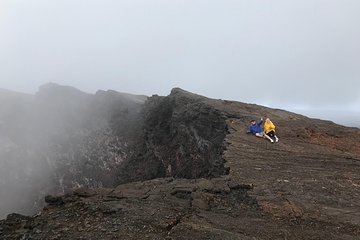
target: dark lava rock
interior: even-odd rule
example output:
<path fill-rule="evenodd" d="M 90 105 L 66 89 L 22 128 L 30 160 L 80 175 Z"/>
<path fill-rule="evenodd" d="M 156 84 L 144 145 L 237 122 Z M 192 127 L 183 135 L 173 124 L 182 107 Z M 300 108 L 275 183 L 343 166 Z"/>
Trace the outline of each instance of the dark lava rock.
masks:
<path fill-rule="evenodd" d="M 224 140 L 228 131 L 224 116 L 220 112 L 210 105 L 203 102 L 204 98 L 187 92 L 180 89 L 173 89 L 170 95 L 166 97 L 153 96 L 146 103 L 144 107 L 144 121 L 142 141 L 139 143 L 138 154 L 132 158 L 124 162 L 123 168 L 119 175 L 119 181 L 122 182 L 151 179 L 161 177 L 191 178 L 212 177 L 217 177 L 228 173 L 228 169 L 224 165 L 225 162 L 222 156 L 224 149 Z"/>
<path fill-rule="evenodd" d="M 64 204 L 63 197 L 59 196 L 56 196 L 49 195 L 45 196 L 45 202 L 49 204 L 50 205 L 60 205 Z"/>
<path fill-rule="evenodd" d="M 133 141 L 138 138 L 138 134 L 141 133 L 140 114 L 143 105 L 148 97 L 109 91 L 99 91 L 95 94 L 84 93 L 72 87 L 62 86 L 55 84 L 47 84 L 39 88 L 37 95 L 30 95 L 5 91 L 0 91 L 0 99 L 3 105 L 0 110 L 0 183 L 0 218 L 11 212 L 18 212 L 26 214 L 33 214 L 44 206 L 43 198 L 48 194 L 61 194 L 71 188 L 85 186 L 90 187 L 115 186 L 119 166 L 132 152 Z M 18 199 L 15 203 L 12 199 Z"/>
<path fill-rule="evenodd" d="M 19 216 L 9 216 L 7 220 L 0 222 L 0 228 L 4 230 L 0 231 L 0 239 L 141 239 L 182 239 L 182 235 L 177 233 L 183 228 L 187 229 L 186 235 L 191 237 L 186 239 L 208 239 L 209 235 L 213 239 L 234 239 L 215 234 L 220 226 L 216 223 L 212 224 L 204 223 L 205 219 L 210 220 L 215 217 L 219 217 L 230 210 L 239 214 L 246 209 L 254 209 L 255 213 L 260 210 L 255 200 L 249 196 L 246 189 L 238 189 L 227 192 L 208 193 L 207 179 L 190 180 L 182 179 L 158 179 L 150 181 L 125 184 L 113 189 L 89 189 L 89 194 L 84 188 L 82 192 L 84 197 L 77 195 L 77 191 L 63 196 L 63 201 L 68 203 L 65 205 L 51 204 L 38 216 L 34 218 Z M 211 180 L 212 189 L 222 189 L 227 187 L 229 180 L 224 178 Z M 232 232 L 225 235 L 242 239 L 243 234 Z M 198 235 L 198 238 L 191 238 Z"/>
<path fill-rule="evenodd" d="M 0 189 L 1 203 L 17 200 L 19 205 L 28 198 L 13 198 L 14 189 L 37 197 L 37 202 L 41 194 L 54 194 L 46 199 L 50 204 L 34 217 L 11 215 L 6 219 L 0 221 L 0 239 L 171 239 L 175 240 L 280 239 L 357 239 L 360 234 L 360 217 L 358 209 L 360 205 L 360 184 L 358 174 L 360 170 L 360 129 L 340 126 L 330 122 L 314 119 L 277 109 L 272 109 L 256 105 L 210 99 L 175 88 L 168 97 L 153 96 L 145 102 L 138 96 L 102 91 L 94 95 L 83 94 L 71 88 L 62 89 L 70 101 L 58 102 L 62 95 L 54 94 L 56 101 L 51 100 L 52 93 L 36 97 L 25 107 L 19 102 L 23 110 L 39 100 L 45 113 L 54 113 L 55 118 L 41 115 L 37 120 L 46 119 L 30 127 L 26 125 L 28 119 L 34 119 L 30 113 L 24 121 L 22 112 L 4 108 L 5 115 L 0 112 L 0 179 L 3 184 Z M 270 117 L 276 125 L 280 142 L 273 144 L 245 133 L 250 120 L 259 116 Z M 25 142 L 23 137 L 27 131 L 33 132 L 50 132 L 51 137 L 38 136 Z M 20 136 L 12 133 L 16 126 L 21 126 Z M 34 210 L 34 202 L 25 206 Z M 55 113 L 65 109 L 64 116 Z M 43 172 L 52 173 L 44 178 Z M 31 168 L 35 162 L 38 170 Z M 6 116 L 18 116 L 18 118 L 6 118 Z M 62 191 L 67 194 L 57 197 Z M 20 185 L 24 188 L 11 188 Z"/>

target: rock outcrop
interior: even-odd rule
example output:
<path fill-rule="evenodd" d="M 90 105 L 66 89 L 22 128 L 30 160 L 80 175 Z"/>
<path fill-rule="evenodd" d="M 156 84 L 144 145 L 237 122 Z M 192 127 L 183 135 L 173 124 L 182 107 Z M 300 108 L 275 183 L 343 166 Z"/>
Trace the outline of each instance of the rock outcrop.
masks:
<path fill-rule="evenodd" d="M 234 217 L 247 209 L 252 209 L 259 214 L 257 203 L 253 198 L 248 196 L 247 191 L 252 187 L 232 182 L 226 179 L 215 179 L 211 181 L 205 179 L 191 180 L 186 180 L 167 178 L 121 185 L 113 189 L 79 189 L 61 197 L 48 197 L 47 200 L 49 204 L 42 213 L 34 218 L 25 217 L 20 215 L 9 215 L 6 221 L 1 224 L 0 235 L 6 239 L 106 239 L 207 239 L 239 239 L 246 236 L 241 233 L 234 233 L 221 229 L 220 223 L 208 224 L 203 220 L 207 219 L 218 218 L 231 212 Z M 219 229 L 215 229 L 216 224 Z"/>
<path fill-rule="evenodd" d="M 58 194 L 74 187 L 86 186 L 91 187 L 114 186 L 117 178 L 117 169 L 132 151 L 130 147 L 136 138 L 139 117 L 143 105 L 148 97 L 120 93 L 113 91 L 99 91 L 95 94 L 88 94 L 71 87 L 61 86 L 54 84 L 48 84 L 41 87 L 35 96 L 5 91 L 0 92 L 0 98 L 5 107 L 0 109 L 0 184 L 0 217 L 13 211 L 28 214 L 32 214 L 44 205 L 43 199 L 46 194 Z M 13 199 L 20 199 L 14 203 Z"/>
<path fill-rule="evenodd" d="M 9 107 L 3 110 L 3 123 L 0 134 L 7 148 L 0 152 L 0 165 L 4 172 L 0 177 L 3 183 L 0 193 L 1 199 L 8 199 L 2 202 L 4 209 L 30 214 L 41 208 L 44 203 L 42 199 L 45 194 L 58 194 L 75 187 L 113 187 L 120 183 L 164 177 L 186 178 L 217 177 L 228 173 L 223 157 L 224 141 L 228 129 L 225 119 L 221 112 L 203 101 L 206 98 L 175 88 L 168 97 L 154 96 L 150 98 L 111 91 L 99 91 L 95 94 L 88 94 L 71 87 L 48 84 L 41 87 L 35 96 L 25 95 L 26 99 L 20 102 L 22 94 L 10 94 Z M 25 202 L 14 207 L 11 199 L 20 197 Z"/>
<path fill-rule="evenodd" d="M 118 177 L 120 182 L 125 182 L 150 179 L 162 177 L 191 178 L 212 177 L 218 177 L 228 173 L 223 157 L 224 145 L 224 141 L 225 137 L 228 132 L 225 116 L 219 111 L 210 105 L 205 103 L 204 98 L 180 89 L 173 89 L 170 95 L 166 97 L 152 96 L 145 104 L 143 114 L 143 125 L 141 138 L 136 148 L 137 154 L 125 162 Z"/>
<path fill-rule="evenodd" d="M 167 97 L 153 96 L 146 101 L 143 97 L 110 92 L 99 92 L 95 95 L 81 94 L 89 112 L 77 107 L 67 113 L 67 121 L 54 120 L 57 125 L 70 127 L 70 132 L 48 142 L 57 149 L 50 148 L 48 157 L 56 157 L 56 174 L 62 173 L 67 183 L 63 185 L 65 194 L 48 191 L 46 198 L 47 206 L 39 213 L 31 217 L 14 214 L 8 215 L 7 219 L 0 221 L 0 239 L 171 239 L 175 240 L 202 239 L 357 239 L 360 234 L 360 217 L 359 213 L 360 185 L 358 174 L 360 167 L 360 129 L 340 126 L 328 121 L 312 119 L 290 112 L 249 104 L 211 99 L 174 88 Z M 271 118 L 276 125 L 280 143 L 272 144 L 265 140 L 245 133 L 250 120 L 261 116 Z M 3 138 L 10 139 L 10 135 L 1 134 Z M 77 184 L 81 188 L 69 189 Z M 84 113 L 86 117 L 77 119 Z M 25 152 L 23 156 L 29 156 L 29 152 Z M 17 147 L 24 146 L 16 142 Z"/>

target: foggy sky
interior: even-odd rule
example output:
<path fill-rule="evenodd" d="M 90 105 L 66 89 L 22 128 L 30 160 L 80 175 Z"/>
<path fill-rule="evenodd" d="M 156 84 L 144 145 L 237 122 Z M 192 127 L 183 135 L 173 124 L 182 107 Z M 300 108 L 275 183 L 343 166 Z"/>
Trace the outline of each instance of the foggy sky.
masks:
<path fill-rule="evenodd" d="M 98 89 L 113 89 L 118 91 L 150 95 L 155 94 L 166 95 L 175 86 L 210 97 L 250 102 L 286 108 L 313 108 L 350 110 L 354 111 L 360 108 L 360 1 L 356 0 L 220 0 L 32 0 L 0 0 L 0 87 L 34 94 L 40 84 L 51 82 L 73 86 L 88 92 L 94 92 Z"/>

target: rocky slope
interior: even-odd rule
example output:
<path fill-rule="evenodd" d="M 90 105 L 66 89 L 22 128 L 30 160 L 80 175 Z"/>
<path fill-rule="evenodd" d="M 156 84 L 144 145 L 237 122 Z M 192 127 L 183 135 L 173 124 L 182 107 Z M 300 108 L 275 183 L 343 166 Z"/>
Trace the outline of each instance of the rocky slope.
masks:
<path fill-rule="evenodd" d="M 224 148 L 223 143 L 228 130 L 224 115 L 215 108 L 204 102 L 202 97 L 187 92 L 180 89 L 173 89 L 170 95 L 166 97 L 153 96 L 146 103 L 142 114 L 143 120 L 142 134 L 136 150 L 138 154 L 125 161 L 118 176 L 119 182 L 126 182 L 138 180 L 144 180 L 162 177 L 190 178 L 211 177 L 221 176 L 228 173 L 228 169 L 224 166 L 224 160 L 222 156 Z"/>
<path fill-rule="evenodd" d="M 130 113 L 115 101 L 108 107 L 97 107 L 92 101 L 90 109 L 98 109 L 89 115 L 101 114 L 87 126 L 96 128 L 105 122 L 113 134 L 94 137 L 85 134 L 86 141 L 77 141 L 61 151 L 66 157 L 69 152 L 85 148 L 85 153 L 93 153 L 87 162 L 91 167 L 87 170 L 80 155 L 73 155 L 71 164 L 60 171 L 69 174 L 70 182 L 75 180 L 85 186 L 100 186 L 86 181 L 82 177 L 97 172 L 109 174 L 107 188 L 80 188 L 72 190 L 66 188 L 67 195 L 59 196 L 46 196 L 47 205 L 41 213 L 31 217 L 13 214 L 0 222 L 0 238 L 7 239 L 302 239 L 357 239 L 360 234 L 360 180 L 358 174 L 360 167 L 360 130 L 337 125 L 331 122 L 307 118 L 297 114 L 250 104 L 210 99 L 178 89 L 174 89 L 168 97 L 153 96 L 145 102 L 132 95 L 130 103 L 139 107 Z M 262 116 L 270 117 L 278 127 L 279 143 L 273 144 L 245 133 L 250 120 Z M 116 165 L 111 151 L 113 138 L 117 139 L 121 161 Z M 90 139 L 102 139 L 92 148 Z M 107 98 L 118 93 L 101 93 Z M 107 179 L 102 175 L 97 173 L 98 179 Z M 109 162 L 110 169 L 101 168 Z M 76 169 L 77 175 L 68 169 Z M 80 118 L 79 125 L 86 120 Z"/>
<path fill-rule="evenodd" d="M 114 186 L 116 178 L 116 169 L 120 164 L 131 152 L 128 146 L 137 137 L 132 135 L 139 126 L 135 125 L 146 97 L 119 93 L 112 91 L 99 91 L 94 95 L 84 93 L 74 88 L 52 84 L 48 84 L 41 87 L 35 96 L 4 91 L 0 91 L 0 98 L 4 107 L 0 109 L 0 185 L 0 217 L 13 211 L 23 213 L 32 214 L 43 206 L 43 199 L 46 194 L 63 192 L 67 189 L 74 187 L 86 186 L 91 187 Z M 13 199 L 22 199 L 14 203 Z"/>
<path fill-rule="evenodd" d="M 46 194 L 61 194 L 74 187 L 113 187 L 120 183 L 164 177 L 177 177 L 192 178 L 220 176 L 227 173 L 222 156 L 223 150 L 223 141 L 227 132 L 227 126 L 224 116 L 214 108 L 202 102 L 202 98 L 175 88 L 168 97 L 154 96 L 150 98 L 111 91 L 98 91 L 95 95 L 85 93 L 71 87 L 48 84 L 40 87 L 39 92 L 34 96 L 3 91 L 1 95 L 7 107 L 1 110 L 0 136 L 4 146 L 0 151 L 1 187 L 0 192 L 1 204 L 0 217 L 13 211 L 32 215 L 44 205 L 43 199 Z M 13 203 L 14 198 L 22 199 L 22 203 Z"/>

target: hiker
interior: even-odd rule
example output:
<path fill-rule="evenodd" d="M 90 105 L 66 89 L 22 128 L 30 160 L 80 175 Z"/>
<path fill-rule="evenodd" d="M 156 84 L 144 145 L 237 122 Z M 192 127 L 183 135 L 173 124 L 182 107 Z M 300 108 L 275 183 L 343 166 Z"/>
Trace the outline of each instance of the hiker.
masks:
<path fill-rule="evenodd" d="M 251 120 L 251 124 L 247 132 L 248 133 L 250 133 L 258 137 L 265 138 L 269 140 L 272 143 L 275 141 L 267 135 L 265 133 L 262 127 L 261 126 L 263 122 L 263 121 L 262 117 L 261 120 L 258 122 L 254 121 L 256 120 Z"/>
<path fill-rule="evenodd" d="M 275 139 L 275 142 L 278 142 L 279 140 L 280 139 L 276 136 L 275 131 L 275 126 L 269 118 L 266 118 L 264 125 L 264 130 L 265 134 L 269 136 L 270 138 Z"/>

